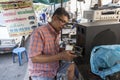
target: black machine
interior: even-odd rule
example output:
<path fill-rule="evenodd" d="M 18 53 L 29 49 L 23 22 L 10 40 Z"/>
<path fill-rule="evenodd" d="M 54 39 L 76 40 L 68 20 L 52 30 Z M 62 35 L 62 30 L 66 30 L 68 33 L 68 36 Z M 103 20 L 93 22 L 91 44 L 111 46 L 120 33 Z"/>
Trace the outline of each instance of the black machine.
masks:
<path fill-rule="evenodd" d="M 81 61 L 83 60 L 83 63 L 89 63 L 90 55 L 91 52 L 94 46 L 103 45 L 118 44 L 120 44 L 120 23 L 113 23 L 97 22 L 90 22 L 86 23 L 78 24 L 76 26 L 77 28 L 76 45 L 82 47 L 83 49 L 82 55 L 83 57 L 81 58 L 83 59 L 79 61 L 78 59 L 78 64 L 82 62 Z"/>
<path fill-rule="evenodd" d="M 77 46 L 81 47 L 82 51 L 81 56 L 78 56 L 80 57 L 74 59 L 75 62 L 79 68 L 79 70 L 84 79 L 85 80 L 103 80 L 100 77 L 92 73 L 90 67 L 90 55 L 93 48 L 94 47 L 100 45 L 105 45 L 116 44 L 120 44 L 120 23 L 116 23 L 100 22 L 90 22 L 86 23 L 76 24 L 77 31 L 76 36 L 76 46 Z M 110 77 L 110 79 L 109 76 L 108 77 L 109 79 L 106 80 L 113 80 L 113 79 L 113 77 L 112 79 L 110 75 Z M 119 79 L 114 79 L 114 80 L 118 80 Z M 116 74 L 114 77 L 116 78 Z"/>

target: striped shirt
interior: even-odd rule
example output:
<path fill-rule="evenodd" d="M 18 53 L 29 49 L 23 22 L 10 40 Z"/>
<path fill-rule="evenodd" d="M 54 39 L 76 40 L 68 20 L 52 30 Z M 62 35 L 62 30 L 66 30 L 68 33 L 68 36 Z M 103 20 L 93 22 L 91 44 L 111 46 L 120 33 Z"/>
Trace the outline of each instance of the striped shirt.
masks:
<path fill-rule="evenodd" d="M 57 61 L 49 63 L 32 63 L 31 59 L 30 58 L 35 56 L 39 54 L 48 55 L 53 55 L 58 53 L 59 51 L 59 34 L 57 33 L 56 32 L 49 23 L 45 25 L 37 28 L 33 31 L 30 39 L 29 54 L 29 65 L 28 69 L 29 67 L 30 76 L 36 76 L 47 77 L 51 77 L 53 78 L 56 74 L 57 70 L 59 67 L 59 61 Z"/>

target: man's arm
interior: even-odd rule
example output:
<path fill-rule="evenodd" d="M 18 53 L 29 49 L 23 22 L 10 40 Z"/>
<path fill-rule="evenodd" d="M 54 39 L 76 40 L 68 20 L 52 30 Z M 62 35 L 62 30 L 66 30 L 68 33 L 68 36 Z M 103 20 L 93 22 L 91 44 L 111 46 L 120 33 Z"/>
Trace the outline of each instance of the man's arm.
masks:
<path fill-rule="evenodd" d="M 33 62 L 37 63 L 36 62 L 40 63 L 44 63 L 57 61 L 61 59 L 61 56 L 57 55 L 51 55 L 53 56 L 49 55 L 42 55 L 40 54 L 36 56 L 31 58 L 32 62 L 35 63 Z"/>
<path fill-rule="evenodd" d="M 42 55 L 40 54 L 34 57 L 31 57 L 31 59 L 33 63 L 38 63 L 36 62 L 41 63 L 54 62 L 54 61 L 65 60 L 69 61 L 74 60 L 72 59 L 78 56 L 71 54 L 73 52 L 69 51 L 64 51 L 62 52 L 61 52 L 55 55 Z"/>

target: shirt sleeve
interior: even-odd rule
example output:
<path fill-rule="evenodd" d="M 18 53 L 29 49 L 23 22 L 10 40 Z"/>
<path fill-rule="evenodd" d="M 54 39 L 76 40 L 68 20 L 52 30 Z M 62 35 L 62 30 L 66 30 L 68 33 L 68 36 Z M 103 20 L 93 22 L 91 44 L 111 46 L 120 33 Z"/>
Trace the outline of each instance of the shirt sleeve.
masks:
<path fill-rule="evenodd" d="M 39 30 L 35 29 L 32 34 L 30 38 L 30 43 L 29 47 L 28 52 L 29 57 L 33 57 L 38 55 L 41 54 L 42 54 L 43 50 L 43 42 L 42 35 L 41 35 Z"/>

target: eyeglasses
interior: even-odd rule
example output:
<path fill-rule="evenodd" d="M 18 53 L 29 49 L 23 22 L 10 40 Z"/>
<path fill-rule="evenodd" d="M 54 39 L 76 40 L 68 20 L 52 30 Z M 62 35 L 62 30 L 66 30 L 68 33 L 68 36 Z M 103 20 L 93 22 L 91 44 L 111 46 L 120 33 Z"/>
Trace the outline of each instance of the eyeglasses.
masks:
<path fill-rule="evenodd" d="M 64 20 L 57 16 L 58 20 L 65 24 L 68 23 L 68 22 Z"/>

